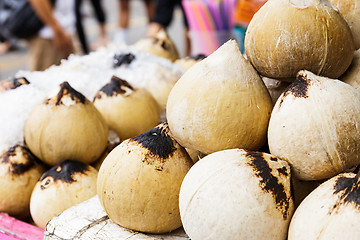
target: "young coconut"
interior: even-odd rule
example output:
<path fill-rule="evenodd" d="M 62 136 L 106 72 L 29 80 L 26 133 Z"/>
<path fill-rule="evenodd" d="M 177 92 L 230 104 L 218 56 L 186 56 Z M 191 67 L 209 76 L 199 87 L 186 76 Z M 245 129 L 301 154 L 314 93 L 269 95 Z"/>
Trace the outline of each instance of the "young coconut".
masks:
<path fill-rule="evenodd" d="M 179 55 L 176 46 L 173 41 L 168 34 L 164 28 L 157 33 L 155 37 L 147 37 L 143 38 L 136 42 L 133 46 L 138 49 L 170 60 L 173 62 L 177 59 L 179 59 Z"/>
<path fill-rule="evenodd" d="M 66 160 L 55 166 L 54 166 L 43 174 L 35 186 L 32 193 L 30 203 L 30 210 L 31 216 L 37 226 L 44 229 L 48 221 L 65 210 L 96 195 L 96 184 L 98 172 L 97 170 L 89 165 L 76 161 Z"/>
<path fill-rule="evenodd" d="M 26 120 L 24 128 L 24 134 L 25 140 L 31 151 L 40 159 L 48 165 L 55 165 L 67 159 L 77 160 L 86 163 L 91 163 L 98 159 L 106 147 L 108 135 L 108 127 L 105 121 L 99 112 L 92 103 L 83 95 L 75 90 L 66 82 L 60 85 L 60 90 L 45 101 L 34 108 Z"/>
<path fill-rule="evenodd" d="M 360 48 L 360 0 L 327 0 L 330 2 L 339 9 L 340 12 L 348 24 L 351 30 L 354 40 L 356 50 Z"/>
<path fill-rule="evenodd" d="M 240 149 L 231 149 L 213 153 L 204 157 L 193 166 L 185 177 L 181 186 L 179 200 L 180 212 L 184 230 L 192 240 L 206 240 L 263 239 L 282 240 L 286 239 L 288 227 L 294 208 L 291 190 L 291 182 L 290 167 L 288 163 L 269 154 L 258 152 L 253 152 Z"/>
<path fill-rule="evenodd" d="M 351 63 L 355 49 L 351 31 L 347 23 L 337 10 L 329 3 L 325 0 L 268 0 L 253 17 L 247 29 L 245 40 L 245 51 L 249 60 L 261 75 L 266 77 L 278 79 L 283 78 L 294 78 L 298 71 L 305 69 L 320 75 L 332 78 L 337 78 L 343 74 Z"/>
<path fill-rule="evenodd" d="M 127 139 L 114 149 L 105 159 L 100 169 L 97 184 L 98 193 L 100 201 L 110 219 L 121 226 L 127 228 L 137 231 L 153 233 L 162 233 L 169 232 L 178 228 L 182 225 L 181 222 L 178 204 L 179 192 L 182 180 L 192 165 L 192 161 L 184 148 L 177 143 L 172 136 L 166 123 L 162 123 L 156 127 L 142 134 L 130 139 Z"/>
<path fill-rule="evenodd" d="M 107 84 L 98 91 L 93 101 L 94 105 L 100 112 L 105 119 L 110 129 L 114 130 L 122 141 L 123 140 L 134 137 L 156 126 L 161 122 L 160 111 L 158 104 L 151 94 L 144 89 L 136 88 L 132 87 L 128 82 L 117 77 L 113 76 L 110 83 Z"/>
<path fill-rule="evenodd" d="M 185 72 L 172 89 L 168 98 L 166 116 L 172 133 L 176 139 L 182 146 L 200 151 L 206 154 L 221 150 L 235 148 L 243 148 L 251 150 L 258 150 L 265 142 L 268 123 L 273 105 L 269 93 L 260 77 L 252 66 L 243 56 L 234 40 L 229 40 L 207 58 L 201 61 Z"/>
<path fill-rule="evenodd" d="M 318 76 L 308 71 L 300 71 L 297 78 L 279 98 L 276 103 L 271 116 L 268 131 L 268 141 L 270 152 L 274 155 L 286 160 L 291 164 L 294 175 L 301 180 L 319 180 L 329 178 L 339 173 L 352 168 L 360 164 L 360 151 L 359 147 L 360 137 L 360 129 L 358 125 L 360 121 L 360 92 L 351 86 L 341 81 Z"/>
<path fill-rule="evenodd" d="M 28 85 L 30 82 L 24 77 L 20 77 L 16 78 L 8 79 L 0 81 L 0 93 L 11 89 L 15 89 L 23 85 Z"/>
<path fill-rule="evenodd" d="M 30 211 L 29 207 L 31 194 L 34 187 L 40 177 L 45 171 L 45 167 L 25 146 L 15 145 L 2 153 L 0 157 L 0 212 L 5 212 L 18 218 L 24 218 L 30 215 Z"/>
<path fill-rule="evenodd" d="M 360 49 L 355 52 L 353 60 L 350 66 L 347 70 L 340 78 L 340 80 L 341 80 L 359 90 L 360 90 Z"/>
<path fill-rule="evenodd" d="M 360 233 L 360 229 L 359 225 L 360 219 L 360 174 L 348 173 L 342 173 L 326 181 L 309 194 L 302 202 L 295 212 L 290 224 L 288 238 L 289 240 L 310 239 L 321 239 L 325 240 L 336 239 L 359 239 Z"/>
<path fill-rule="evenodd" d="M 186 71 L 198 62 L 206 58 L 206 56 L 202 54 L 198 54 L 198 55 L 187 57 L 179 59 L 176 60 L 175 63 L 176 64 L 181 67 L 184 71 Z"/>

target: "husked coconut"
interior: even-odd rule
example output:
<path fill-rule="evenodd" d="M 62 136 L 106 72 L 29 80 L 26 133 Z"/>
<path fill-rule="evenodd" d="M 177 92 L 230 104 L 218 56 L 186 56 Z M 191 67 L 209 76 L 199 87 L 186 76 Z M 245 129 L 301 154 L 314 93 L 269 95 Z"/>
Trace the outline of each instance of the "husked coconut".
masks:
<path fill-rule="evenodd" d="M 304 199 L 296 210 L 290 224 L 288 238 L 290 240 L 304 240 L 313 239 L 326 240 L 349 239 L 359 239 L 360 233 L 360 229 L 359 225 L 360 219 L 360 187 L 359 174 L 351 173 L 342 173 L 328 180 L 322 184 L 313 191 Z"/>
<path fill-rule="evenodd" d="M 352 168 L 360 164 L 360 153 L 359 149 L 360 135 L 360 129 L 358 124 L 360 121 L 360 92 L 348 84 L 341 81 L 318 76 L 308 71 L 300 71 L 295 82 L 291 84 L 287 90 L 280 96 L 275 105 L 271 115 L 268 131 L 268 141 L 270 152 L 274 155 L 286 160 L 291 164 L 294 175 L 301 180 L 319 180 L 329 178 L 339 173 Z"/>
<path fill-rule="evenodd" d="M 2 153 L 0 157 L 0 212 L 5 212 L 13 216 L 20 218 L 24 218 L 30 215 L 30 211 L 29 207 L 31 194 L 34 187 L 40 177 L 45 171 L 45 167 L 25 146 L 15 145 Z"/>
<path fill-rule="evenodd" d="M 353 61 L 352 62 L 350 66 L 347 70 L 340 78 L 340 80 L 341 80 L 359 90 L 360 90 L 360 50 L 357 50 L 354 55 Z"/>
<path fill-rule="evenodd" d="M 25 77 L 20 77 L 16 78 L 17 77 L 9 79 L 1 80 L 0 83 L 0 93 L 11 89 L 14 89 L 23 85 L 26 85 L 30 83 Z"/>
<path fill-rule="evenodd" d="M 146 37 L 139 40 L 135 43 L 132 45 L 136 48 L 150 53 L 170 60 L 174 62 L 175 60 L 179 58 L 179 56 L 177 48 L 173 41 L 168 34 L 165 29 L 161 29 L 156 35 L 155 37 Z"/>
<path fill-rule="evenodd" d="M 291 190 L 291 178 L 290 167 L 288 163 L 269 154 L 238 149 L 230 149 L 213 153 L 204 157 L 193 166 L 184 178 L 179 195 L 179 204 L 182 223 L 185 231 L 192 240 L 206 240 L 263 239 L 282 240 L 286 239 L 288 227 L 294 208 Z"/>
<path fill-rule="evenodd" d="M 260 74 L 266 77 L 278 79 L 295 77 L 299 70 L 307 70 L 319 75 L 326 76 L 332 78 L 337 78 L 343 74 L 351 63 L 355 49 L 351 31 L 347 23 L 341 15 L 330 3 L 325 0 L 268 0 L 253 17 L 247 29 L 245 37 L 245 51 L 248 58 Z"/>
<path fill-rule="evenodd" d="M 100 168 L 97 184 L 98 195 L 101 203 L 109 217 L 112 221 L 123 227 L 142 232 L 157 233 L 162 233 L 169 232 L 178 228 L 181 226 L 181 222 L 178 203 L 180 186 L 183 179 L 192 165 L 192 161 L 184 148 L 177 143 L 172 136 L 166 123 L 163 123 L 148 131 L 131 139 L 127 139 L 109 153 Z"/>
<path fill-rule="evenodd" d="M 24 128 L 24 135 L 26 143 L 31 151 L 40 159 L 48 165 L 55 165 L 67 159 L 71 159 L 87 163 L 91 163 L 98 159 L 106 148 L 108 133 L 108 127 L 104 119 L 100 113 L 90 101 L 83 95 L 75 90 L 65 81 L 59 87 L 58 91 L 43 102 L 36 106 L 34 108 L 26 120 Z"/>
<path fill-rule="evenodd" d="M 37 226 L 44 229 L 48 221 L 62 212 L 67 209 L 86 200 L 87 200 L 96 195 L 96 184 L 98 172 L 96 169 L 84 163 L 70 160 L 66 160 L 48 170 L 44 173 L 36 184 L 32 192 L 30 202 L 30 210 L 31 216 Z"/>
<path fill-rule="evenodd" d="M 340 12 L 348 24 L 351 30 L 354 40 L 356 50 L 360 48 L 360 1 L 358 0 L 327 0 L 337 7 Z"/>
<path fill-rule="evenodd" d="M 265 142 L 268 123 L 273 105 L 269 93 L 259 75 L 251 65 L 243 56 L 234 40 L 229 40 L 207 58 L 197 63 L 180 78 L 171 91 L 168 98 L 166 114 L 170 129 L 176 139 L 182 146 L 200 151 L 206 154 L 221 150 L 235 148 L 243 148 L 251 150 L 258 150 Z"/>
<path fill-rule="evenodd" d="M 122 141 L 123 140 L 134 137 L 156 126 L 161 122 L 160 111 L 158 104 L 151 94 L 144 89 L 137 88 L 137 90 L 126 81 L 114 76 L 113 76 L 110 83 L 107 84 L 99 90 L 94 99 L 93 102 L 95 106 L 100 112 L 105 119 L 110 129 L 114 130 Z"/>

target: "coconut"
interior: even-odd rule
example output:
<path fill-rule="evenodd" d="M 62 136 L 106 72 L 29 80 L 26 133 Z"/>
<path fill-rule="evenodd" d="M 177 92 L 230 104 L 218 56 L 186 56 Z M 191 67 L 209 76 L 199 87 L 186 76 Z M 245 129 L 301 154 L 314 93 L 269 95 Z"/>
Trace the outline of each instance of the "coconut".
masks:
<path fill-rule="evenodd" d="M 36 184 L 33 190 L 30 201 L 30 210 L 31 216 L 37 226 L 44 229 L 48 221 L 70 207 L 82 202 L 96 195 L 96 184 L 98 171 L 89 165 L 76 161 L 66 160 L 48 170 L 44 173 Z"/>
<path fill-rule="evenodd" d="M 360 235 L 359 220 L 360 222 L 360 203 L 359 198 L 360 192 L 360 175 L 352 173 L 342 173 L 330 179 L 322 184 L 309 194 L 302 202 L 295 212 L 290 224 L 288 240 L 309 239 L 324 239 L 328 240 L 343 239 L 358 239 Z"/>
<path fill-rule="evenodd" d="M 181 188 L 179 198 L 180 213 L 184 229 L 190 238 L 194 240 L 212 239 L 216 240 L 239 239 L 286 239 L 288 227 L 294 208 L 291 192 L 291 180 L 290 167 L 288 163 L 269 154 L 258 152 L 253 152 L 240 149 L 231 149 L 216 152 L 206 156 L 196 163 L 190 170 L 184 179 Z"/>
<path fill-rule="evenodd" d="M 50 165 L 55 165 L 65 160 L 70 159 L 77 160 L 86 163 L 91 163 L 98 159 L 106 147 L 108 135 L 108 127 L 105 121 L 99 112 L 92 103 L 83 95 L 75 90 L 65 81 L 60 86 L 58 91 L 43 102 L 36 106 L 32 111 L 25 122 L 24 131 L 25 140 L 31 151 L 40 159 L 44 162 Z"/>
<path fill-rule="evenodd" d="M 340 12 L 348 24 L 351 30 L 354 40 L 356 50 L 360 48 L 360 1 L 358 0 L 327 0 L 337 7 Z"/>
<path fill-rule="evenodd" d="M 319 75 L 326 76 L 332 78 L 337 78 L 343 74 L 351 63 L 355 49 L 351 31 L 347 23 L 338 11 L 330 4 L 325 0 L 268 0 L 253 17 L 247 29 L 245 37 L 245 51 L 248 58 L 260 74 L 266 77 L 278 79 L 295 77 L 298 71 L 305 69 Z"/>
<path fill-rule="evenodd" d="M 257 150 L 265 143 L 267 127 L 272 107 L 272 102 L 269 93 L 260 77 L 252 66 L 243 56 L 234 40 L 230 40 L 207 58 L 201 61 L 185 72 L 172 89 L 168 98 L 166 115 L 169 126 L 175 138 L 182 146 L 199 151 L 206 154 L 221 150 L 235 148 L 243 148 L 251 150 Z"/>
<path fill-rule="evenodd" d="M 2 196 L 0 199 L 0 212 L 5 212 L 13 216 L 20 218 L 24 218 L 30 215 L 30 211 L 29 207 L 31 194 L 34 187 L 41 175 L 45 172 L 45 168 L 25 146 L 16 145 L 3 152 L 0 156 L 0 195 Z"/>
<path fill-rule="evenodd" d="M 105 119 L 110 129 L 114 130 L 122 141 L 123 140 L 134 137 L 156 126 L 161 122 L 160 111 L 158 104 L 151 94 L 144 89 L 136 89 L 129 84 L 128 82 L 117 77 L 113 76 L 110 83 L 106 84 L 96 95 L 93 101 L 94 105 L 100 112 Z"/>
<path fill-rule="evenodd" d="M 355 52 L 353 60 L 350 66 L 347 70 L 340 78 L 340 80 L 344 81 L 344 82 L 349 84 L 359 90 L 360 90 L 360 49 Z"/>
<path fill-rule="evenodd" d="M 17 88 L 23 85 L 26 85 L 30 83 L 25 77 L 14 77 L 16 78 L 12 78 L 3 80 L 0 81 L 0 93 L 5 91 Z"/>
<path fill-rule="evenodd" d="M 166 31 L 167 30 L 161 29 L 156 35 L 155 37 L 146 37 L 139 40 L 135 43 L 134 42 L 133 46 L 138 49 L 170 60 L 174 62 L 175 60 L 179 58 L 179 54 L 175 44 Z"/>
<path fill-rule="evenodd" d="M 270 120 L 268 132 L 268 143 L 271 154 L 275 155 L 287 161 L 291 164 L 294 174 L 299 180 L 319 180 L 329 178 L 339 173 L 352 168 L 360 164 L 360 153 L 359 149 L 360 135 L 360 129 L 358 126 L 360 119 L 360 92 L 348 84 L 341 81 L 318 76 L 308 71 L 300 71 L 297 78 L 279 98 L 274 107 Z"/>
<path fill-rule="evenodd" d="M 100 168 L 97 184 L 98 193 L 100 201 L 106 212 L 111 220 L 123 227 L 142 232 L 159 233 L 165 233 L 176 229 L 181 226 L 181 222 L 178 204 L 179 192 L 182 180 L 192 165 L 192 161 L 184 148 L 177 143 L 172 136 L 166 123 L 163 123 L 148 131 L 131 139 L 127 139 L 114 149 L 105 159 Z"/>

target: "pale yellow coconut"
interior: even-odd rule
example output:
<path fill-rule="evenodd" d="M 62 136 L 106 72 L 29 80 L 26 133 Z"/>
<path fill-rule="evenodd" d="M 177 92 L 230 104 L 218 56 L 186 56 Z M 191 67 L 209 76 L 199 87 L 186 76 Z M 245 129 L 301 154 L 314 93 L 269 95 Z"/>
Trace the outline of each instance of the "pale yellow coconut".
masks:
<path fill-rule="evenodd" d="M 279 98 L 276 103 L 272 112 L 268 130 L 268 141 L 270 152 L 275 155 L 289 162 L 296 177 L 301 180 L 319 180 L 329 178 L 339 173 L 352 168 L 360 164 L 360 153 L 359 149 L 360 133 L 360 129 L 358 124 L 360 120 L 360 91 L 341 81 L 318 76 L 308 71 L 301 71 L 298 75 L 297 79 Z"/>
<path fill-rule="evenodd" d="M 2 153 L 0 157 L 0 212 L 5 212 L 18 218 L 24 218 L 30 215 L 30 209 L 29 207 L 31 194 L 34 187 L 40 177 L 45 171 L 45 167 L 25 146 L 15 145 Z"/>
<path fill-rule="evenodd" d="M 91 163 L 98 159 L 106 147 L 108 135 L 108 127 L 104 119 L 94 105 L 80 93 L 75 90 L 66 82 L 60 85 L 59 90 L 53 95 L 39 105 L 35 106 L 25 122 L 24 133 L 25 140 L 30 150 L 40 159 L 48 165 L 55 165 L 65 160 L 70 159 L 77 160 L 86 163 Z"/>
<path fill-rule="evenodd" d="M 353 61 L 352 62 L 350 66 L 347 70 L 339 79 L 359 90 L 360 90 L 360 50 L 357 50 L 354 55 Z"/>
<path fill-rule="evenodd" d="M 98 172 L 97 170 L 89 165 L 75 161 L 66 160 L 48 170 L 44 173 L 36 184 L 31 195 L 30 206 L 30 210 L 31 216 L 37 226 L 44 229 L 48 221 L 62 212 L 67 209 L 86 200 L 87 200 L 96 195 L 96 184 Z"/>
<path fill-rule="evenodd" d="M 164 233 L 177 229 L 182 225 L 181 222 L 178 204 L 180 186 L 183 179 L 192 165 L 192 161 L 184 148 L 177 143 L 171 135 L 168 126 L 164 123 L 138 136 L 124 141 L 112 151 L 106 158 L 100 168 L 97 184 L 98 193 L 100 201 L 110 219 L 121 226 L 137 231 L 155 233 Z"/>
<path fill-rule="evenodd" d="M 304 240 L 313 239 L 326 240 L 349 239 L 359 239 L 360 233 L 359 223 L 360 219 L 360 212 L 359 191 L 360 187 L 359 174 L 349 173 L 344 173 L 338 175 L 323 183 L 308 195 L 302 202 L 295 212 L 290 224 L 288 238 L 290 240 Z"/>
<path fill-rule="evenodd" d="M 348 24 L 351 30 L 354 40 L 356 50 L 360 48 L 360 1 L 358 0 L 327 0 L 330 2 L 335 6 L 336 6 Z"/>
<path fill-rule="evenodd" d="M 136 48 L 150 53 L 170 60 L 174 62 L 175 60 L 179 58 L 179 54 L 177 48 L 175 44 L 168 34 L 165 29 L 161 29 L 156 35 L 155 37 L 146 37 L 139 40 L 135 43 L 132 45 Z"/>
<path fill-rule="evenodd" d="M 93 102 L 95 106 L 100 112 L 106 121 L 110 129 L 114 130 L 121 140 L 124 140 L 138 135 L 156 126 L 161 122 L 160 113 L 160 109 L 157 102 L 147 90 L 138 88 L 136 89 L 126 81 L 114 76 L 113 76 L 110 83 L 106 84 L 103 88 L 99 90 L 94 99 Z"/>
<path fill-rule="evenodd" d="M 295 77 L 298 71 L 303 70 L 308 70 L 316 74 L 333 78 L 337 78 L 343 74 L 351 63 L 355 49 L 351 31 L 347 23 L 341 15 L 331 4 L 326 1 L 320 0 L 268 0 L 253 17 L 247 29 L 245 37 L 245 51 L 248 58 L 260 74 L 266 77 L 278 79 Z"/>
<path fill-rule="evenodd" d="M 272 102 L 269 93 L 260 77 L 251 65 L 243 56 L 234 40 L 230 40 L 208 57 L 192 67 L 180 78 L 171 91 L 168 98 L 166 115 L 169 126 L 175 138 L 182 146 L 199 151 L 206 154 L 216 151 L 238 147 L 253 150 L 259 149 L 265 142 L 268 123 L 272 106 Z"/>
<path fill-rule="evenodd" d="M 180 190 L 179 203 L 181 217 L 185 231 L 192 240 L 206 240 L 263 239 L 282 240 L 286 239 L 288 227 L 294 208 L 291 192 L 291 178 L 290 167 L 288 163 L 269 154 L 258 152 L 253 152 L 240 149 L 230 149 L 209 154 L 196 163 L 190 170 L 184 179 Z"/>
<path fill-rule="evenodd" d="M 176 60 L 175 63 L 175 64 L 179 66 L 185 71 L 186 71 L 198 62 L 206 58 L 206 56 L 199 54 L 199 55 L 187 57 L 181 58 Z"/>

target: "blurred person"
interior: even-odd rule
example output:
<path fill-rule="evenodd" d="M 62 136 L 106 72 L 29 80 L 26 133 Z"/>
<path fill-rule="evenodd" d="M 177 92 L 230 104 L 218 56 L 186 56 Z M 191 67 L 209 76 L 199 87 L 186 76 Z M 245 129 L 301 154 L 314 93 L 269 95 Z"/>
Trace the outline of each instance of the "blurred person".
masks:
<path fill-rule="evenodd" d="M 99 38 L 97 42 L 89 49 L 89 46 L 87 38 L 84 30 L 83 23 L 82 24 L 83 17 L 81 12 L 81 8 L 83 0 L 75 0 L 75 4 L 76 24 L 76 28 L 79 40 L 80 41 L 82 50 L 84 54 L 89 54 L 90 50 L 94 50 L 99 47 L 101 46 L 105 46 L 108 42 L 108 40 L 106 30 L 106 16 L 101 3 L 101 0 L 90 0 L 90 2 L 93 8 L 95 15 L 97 21 L 99 26 Z"/>
<path fill-rule="evenodd" d="M 128 41 L 128 33 L 130 14 L 130 0 L 119 0 L 119 11 L 118 24 L 118 28 L 115 32 L 114 34 L 113 41 L 116 43 L 127 43 Z M 155 5 L 154 0 L 142 0 L 145 2 L 148 20 L 150 21 L 153 18 L 154 14 L 154 9 Z"/>
<path fill-rule="evenodd" d="M 29 0 L 38 16 L 43 22 L 45 26 L 39 31 L 38 35 L 28 40 L 28 45 L 30 56 L 30 70 L 35 71 L 41 71 L 46 69 L 52 65 L 59 65 L 62 59 L 66 59 L 69 55 L 75 51 L 72 37 L 75 31 L 75 0 L 57 0 L 53 6 L 51 0 Z"/>
<path fill-rule="evenodd" d="M 160 30 L 161 29 L 167 29 L 169 25 L 170 25 L 173 18 L 174 11 L 176 7 L 180 7 L 183 14 L 184 25 L 185 29 L 185 55 L 189 57 L 190 53 L 191 45 L 189 35 L 189 29 L 187 20 L 181 2 L 181 0 L 158 0 L 156 1 L 155 10 L 155 14 L 153 18 L 151 20 L 147 30 L 147 36 L 152 37 L 156 36 L 156 35 Z"/>

